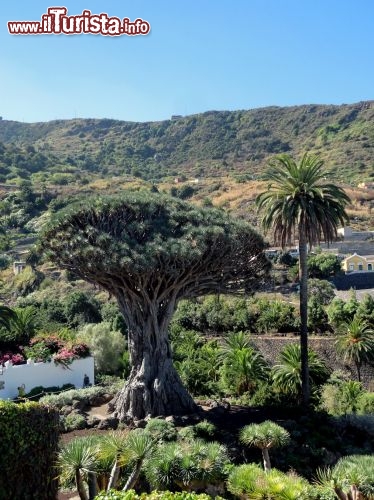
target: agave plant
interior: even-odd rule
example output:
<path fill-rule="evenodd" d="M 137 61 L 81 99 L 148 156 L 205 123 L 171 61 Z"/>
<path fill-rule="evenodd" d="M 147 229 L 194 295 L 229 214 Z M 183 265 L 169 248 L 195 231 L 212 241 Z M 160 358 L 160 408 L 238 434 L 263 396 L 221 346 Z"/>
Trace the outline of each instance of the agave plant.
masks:
<path fill-rule="evenodd" d="M 266 421 L 259 424 L 251 424 L 244 427 L 240 433 L 240 441 L 247 446 L 254 446 L 260 448 L 262 453 L 263 458 L 264 470 L 269 472 L 271 469 L 271 464 L 269 454 L 269 449 L 271 448 L 283 446 L 289 443 L 290 439 L 290 436 L 287 430 L 271 421 Z"/>

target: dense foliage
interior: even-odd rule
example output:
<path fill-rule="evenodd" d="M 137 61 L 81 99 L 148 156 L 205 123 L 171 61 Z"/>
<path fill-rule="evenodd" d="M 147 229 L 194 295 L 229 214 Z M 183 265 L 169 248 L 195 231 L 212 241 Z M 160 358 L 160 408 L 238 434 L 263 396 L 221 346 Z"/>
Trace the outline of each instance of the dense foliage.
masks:
<path fill-rule="evenodd" d="M 41 500 L 49 500 L 56 497 L 57 489 L 55 462 L 57 453 L 59 433 L 59 422 L 58 413 L 50 408 L 41 406 L 36 403 L 17 404 L 9 402 L 0 401 L 0 416 L 1 444 L 2 448 L 0 456 L 0 498 L 11 498 L 15 500 L 23 500 L 27 498 L 37 498 Z"/>

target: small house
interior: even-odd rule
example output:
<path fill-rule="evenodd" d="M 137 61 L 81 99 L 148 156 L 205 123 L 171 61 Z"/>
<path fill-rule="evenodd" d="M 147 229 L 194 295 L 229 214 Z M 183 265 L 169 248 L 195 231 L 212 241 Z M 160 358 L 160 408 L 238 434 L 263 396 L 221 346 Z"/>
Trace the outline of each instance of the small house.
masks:
<path fill-rule="evenodd" d="M 13 264 L 13 271 L 15 275 L 17 275 L 21 273 L 25 268 L 26 266 L 26 262 L 22 261 L 15 261 Z"/>
<path fill-rule="evenodd" d="M 342 261 L 342 268 L 346 273 L 357 272 L 369 272 L 374 271 L 374 255 L 359 255 L 355 253 L 347 257 Z"/>

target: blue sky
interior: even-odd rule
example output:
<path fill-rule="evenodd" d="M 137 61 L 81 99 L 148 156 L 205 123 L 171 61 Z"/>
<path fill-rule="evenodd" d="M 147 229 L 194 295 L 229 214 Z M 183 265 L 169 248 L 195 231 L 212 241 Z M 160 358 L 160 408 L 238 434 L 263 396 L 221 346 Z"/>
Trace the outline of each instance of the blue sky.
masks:
<path fill-rule="evenodd" d="M 6 119 L 31 122 L 74 117 L 103 117 L 134 121 L 149 121 L 167 119 L 173 114 L 187 115 L 212 110 L 250 109 L 264 106 L 318 103 L 350 103 L 374 98 L 374 0 L 83 0 L 47 2 L 40 0 L 2 0 L 0 14 L 0 114 Z M 16 36 L 8 34 L 7 20 L 39 20 L 50 6 L 66 6 L 70 15 L 77 15 L 87 8 L 94 14 L 104 12 L 111 16 L 146 19 L 151 25 L 151 34 L 137 37 L 108 37 L 84 34 L 71 36 L 62 35 Z"/>

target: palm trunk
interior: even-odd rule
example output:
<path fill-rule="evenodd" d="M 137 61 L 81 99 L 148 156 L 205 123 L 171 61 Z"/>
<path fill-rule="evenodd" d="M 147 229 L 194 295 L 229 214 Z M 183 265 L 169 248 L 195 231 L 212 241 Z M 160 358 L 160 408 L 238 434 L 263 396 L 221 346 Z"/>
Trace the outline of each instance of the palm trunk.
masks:
<path fill-rule="evenodd" d="M 123 489 L 123 491 L 127 491 L 133 488 L 136 484 L 138 480 L 143 462 L 143 459 L 137 461 Z"/>
<path fill-rule="evenodd" d="M 120 467 L 118 466 L 118 462 L 117 457 L 116 459 L 111 470 L 110 476 L 107 488 L 108 493 L 109 491 L 109 490 L 116 487 L 120 472 Z"/>
<path fill-rule="evenodd" d="M 82 500 L 88 500 L 88 498 L 84 485 L 81 474 L 79 470 L 76 470 L 75 474 L 75 478 L 77 490 L 80 498 Z"/>
<path fill-rule="evenodd" d="M 358 381 L 361 382 L 361 363 L 359 362 L 354 363 L 356 364 L 356 368 L 357 372 Z"/>
<path fill-rule="evenodd" d="M 144 305 L 136 311 L 136 304 L 132 304 L 132 310 L 119 300 L 119 304 L 124 315 L 127 319 L 129 328 L 128 339 L 128 344 L 132 369 L 129 377 L 124 387 L 116 397 L 114 404 L 117 417 L 121 420 L 134 419 L 143 419 L 148 416 L 153 417 L 163 415 L 181 415 L 195 412 L 197 408 L 192 398 L 184 387 L 173 365 L 171 350 L 168 338 L 168 327 L 175 308 L 175 300 L 165 300 L 160 304 L 155 299 L 148 304 Z M 164 306 L 165 301 L 168 305 Z"/>
<path fill-rule="evenodd" d="M 88 486 L 89 500 L 94 500 L 96 497 L 98 493 L 98 488 L 97 477 L 95 472 L 88 472 L 88 479 L 87 477 Z"/>
<path fill-rule="evenodd" d="M 265 472 L 269 472 L 271 469 L 271 464 L 270 459 L 269 452 L 268 448 L 263 448 L 262 451 L 263 460 L 264 468 Z"/>
<path fill-rule="evenodd" d="M 307 243 L 303 224 L 299 224 L 299 268 L 300 290 L 300 321 L 301 319 L 300 336 L 301 364 L 302 398 L 305 407 L 309 407 L 310 397 L 309 370 L 308 357 L 308 338 L 307 315 L 308 288 L 307 283 L 308 278 L 307 259 Z"/>

